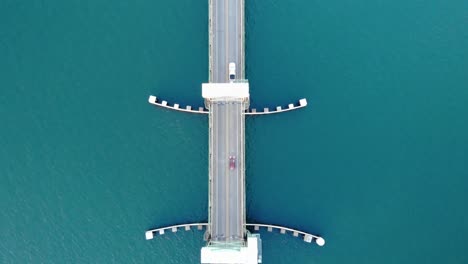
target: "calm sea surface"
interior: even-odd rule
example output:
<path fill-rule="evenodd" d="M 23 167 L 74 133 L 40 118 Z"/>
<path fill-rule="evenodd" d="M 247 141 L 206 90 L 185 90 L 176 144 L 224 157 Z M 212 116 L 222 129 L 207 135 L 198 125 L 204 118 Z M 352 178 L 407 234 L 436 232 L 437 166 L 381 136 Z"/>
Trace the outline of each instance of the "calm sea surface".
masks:
<path fill-rule="evenodd" d="M 322 248 L 282 234 L 262 233 L 264 264 L 295 263 L 468 263 L 468 2 L 464 0 L 394 1 L 246 0 L 246 72 L 250 82 L 252 107 L 284 105 L 304 97 L 310 102 L 306 109 L 279 115 L 247 118 L 247 210 L 249 222 L 263 222 L 288 226 L 322 235 L 328 243 Z M 147 229 L 171 224 L 207 221 L 207 142 L 208 136 L 207 117 L 158 109 L 146 103 L 148 95 L 155 94 L 171 102 L 202 106 L 201 85 L 208 77 L 208 0 L 152 1 L 71 0 L 24 1 L 2 0 L 0 8 L 0 263 L 199 263 L 199 251 L 204 242 L 200 231 L 181 232 L 145 241 L 144 233 Z"/>

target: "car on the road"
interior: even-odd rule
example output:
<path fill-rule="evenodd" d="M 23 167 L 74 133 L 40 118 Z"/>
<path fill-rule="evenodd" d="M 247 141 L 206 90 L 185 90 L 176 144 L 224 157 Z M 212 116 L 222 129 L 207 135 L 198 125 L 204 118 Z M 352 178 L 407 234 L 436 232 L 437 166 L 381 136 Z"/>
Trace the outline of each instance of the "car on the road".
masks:
<path fill-rule="evenodd" d="M 234 170 L 236 167 L 236 156 L 229 156 L 229 166 L 230 170 Z"/>
<path fill-rule="evenodd" d="M 233 82 L 236 77 L 236 64 L 234 62 L 230 62 L 232 63 L 229 63 L 229 78 L 230 82 Z"/>

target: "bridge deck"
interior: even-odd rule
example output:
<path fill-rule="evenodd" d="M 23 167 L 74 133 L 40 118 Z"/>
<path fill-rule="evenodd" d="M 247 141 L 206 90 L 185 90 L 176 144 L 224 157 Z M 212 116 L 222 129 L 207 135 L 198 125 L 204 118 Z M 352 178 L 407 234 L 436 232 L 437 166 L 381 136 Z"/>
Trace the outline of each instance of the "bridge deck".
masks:
<path fill-rule="evenodd" d="M 210 72 L 209 81 L 216 83 L 228 82 L 228 64 L 232 62 L 236 63 L 236 79 L 245 79 L 244 69 L 245 65 L 244 38 L 244 0 L 210 0 L 210 19 L 209 30 L 210 46 L 209 50 L 210 58 L 209 57 Z"/>
<path fill-rule="evenodd" d="M 209 168 L 210 186 L 210 209 L 209 230 L 211 237 L 210 242 L 235 242 L 243 241 L 245 231 L 244 227 L 245 221 L 245 193 L 244 138 L 244 115 L 242 114 L 244 107 L 244 103 L 242 99 L 231 99 L 229 100 L 221 100 L 211 101 L 210 108 L 210 156 L 209 160 L 210 164 Z"/>
<path fill-rule="evenodd" d="M 206 101 L 210 112 L 209 117 L 210 126 L 209 167 L 210 190 L 209 197 L 209 218 L 208 233 L 210 237 L 209 243 L 236 243 L 244 241 L 245 229 L 245 208 L 244 129 L 244 112 L 246 108 L 246 101 L 241 98 L 225 98 Z M 229 63 L 236 63 L 236 79 L 244 79 L 244 0 L 209 0 L 209 46 L 209 82 L 216 83 L 224 83 L 229 82 Z"/>

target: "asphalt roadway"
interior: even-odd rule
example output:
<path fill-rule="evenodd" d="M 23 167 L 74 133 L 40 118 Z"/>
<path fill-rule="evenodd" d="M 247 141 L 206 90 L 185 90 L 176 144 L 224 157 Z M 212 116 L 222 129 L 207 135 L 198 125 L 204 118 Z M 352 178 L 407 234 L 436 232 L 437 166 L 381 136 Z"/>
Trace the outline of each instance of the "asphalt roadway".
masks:
<path fill-rule="evenodd" d="M 212 73 L 210 77 L 210 82 L 219 83 L 228 82 L 228 67 L 229 63 L 234 62 L 236 65 L 236 79 L 244 79 L 244 5 L 244 0 L 212 0 L 212 25 L 210 37 L 212 45 L 211 50 L 212 55 L 211 60 Z"/>
<path fill-rule="evenodd" d="M 211 241 L 235 242 L 243 240 L 245 216 L 244 201 L 245 190 L 244 179 L 244 155 L 243 151 L 244 145 L 243 139 L 244 131 L 244 117 L 240 114 L 244 106 L 242 101 L 216 101 L 211 104 L 212 131 L 211 152 L 211 170 L 212 179 L 210 188 L 212 196 L 211 211 Z M 235 161 L 233 167 L 230 161 L 230 157 L 234 157 Z"/>
<path fill-rule="evenodd" d="M 227 98 L 222 100 L 212 101 L 210 107 L 210 121 L 211 125 L 210 138 L 210 196 L 210 228 L 211 242 L 228 243 L 232 242 L 236 243 L 243 241 L 245 218 L 245 203 L 244 134 L 244 103 L 239 98 Z M 236 79 L 244 79 L 244 0 L 212 0 L 211 13 L 212 22 L 210 35 L 211 41 L 211 69 L 210 82 L 219 83 L 229 82 L 228 65 L 232 62 L 236 63 Z M 230 168 L 230 159 L 233 155 L 235 162 L 234 168 Z"/>

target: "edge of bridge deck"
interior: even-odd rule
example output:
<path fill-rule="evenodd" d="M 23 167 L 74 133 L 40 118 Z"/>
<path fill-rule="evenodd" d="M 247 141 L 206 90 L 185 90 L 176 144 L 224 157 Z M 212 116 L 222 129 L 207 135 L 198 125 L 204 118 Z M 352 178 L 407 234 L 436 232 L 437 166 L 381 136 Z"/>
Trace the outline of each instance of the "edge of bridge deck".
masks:
<path fill-rule="evenodd" d="M 295 237 L 301 237 L 305 242 L 310 243 L 313 241 L 320 246 L 324 246 L 325 241 L 322 237 L 308 233 L 295 229 L 282 226 L 266 224 L 256 223 L 248 223 L 244 225 L 247 227 L 253 227 L 256 232 L 265 227 L 268 232 L 272 232 L 275 230 L 282 234 L 290 233 Z M 179 228 L 183 230 L 188 231 L 192 230 L 192 227 L 196 227 L 198 231 L 199 230 L 203 230 L 209 223 L 189 223 L 187 224 L 182 224 L 170 226 L 163 227 L 149 230 L 145 232 L 146 240 L 150 240 L 154 238 L 154 235 L 164 235 L 166 231 L 170 231 L 174 233 L 180 230 Z"/>
<path fill-rule="evenodd" d="M 169 109 L 184 112 L 199 114 L 208 114 L 209 110 L 202 106 L 196 108 L 191 107 L 193 106 L 188 105 L 184 107 L 177 103 L 170 105 L 166 100 L 159 101 L 156 96 L 150 95 L 148 101 L 150 104 Z M 282 108 L 282 106 L 278 106 L 274 109 L 271 110 L 267 107 L 260 109 L 264 111 L 259 111 L 255 108 L 250 109 L 243 113 L 245 115 L 264 115 L 281 113 L 299 109 L 307 106 L 307 100 L 304 98 L 300 99 L 298 104 L 294 104 L 292 103 L 288 104 L 287 108 Z"/>

